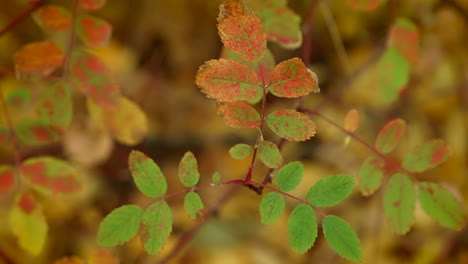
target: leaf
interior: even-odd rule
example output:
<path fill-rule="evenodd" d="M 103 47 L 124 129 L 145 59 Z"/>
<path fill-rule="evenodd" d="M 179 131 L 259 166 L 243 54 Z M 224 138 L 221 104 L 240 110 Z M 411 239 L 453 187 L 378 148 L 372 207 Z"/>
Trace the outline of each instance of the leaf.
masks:
<path fill-rule="evenodd" d="M 413 222 L 416 197 L 413 184 L 408 176 L 402 173 L 393 174 L 385 187 L 383 200 L 384 206 L 384 212 L 390 223 L 392 229 L 399 234 L 404 234 L 408 232 Z"/>
<path fill-rule="evenodd" d="M 359 112 L 355 109 L 350 109 L 344 119 L 344 129 L 349 132 L 353 132 L 357 130 L 359 126 L 360 121 Z"/>
<path fill-rule="evenodd" d="M 79 3 L 82 8 L 89 10 L 96 10 L 102 7 L 106 4 L 106 0 L 79 0 Z"/>
<path fill-rule="evenodd" d="M 40 146 L 49 144 L 55 142 L 59 140 L 63 130 L 59 127 L 48 124 L 46 121 L 38 119 L 39 120 L 23 120 L 19 121 L 14 129 L 17 137 L 23 144 L 34 146 Z"/>
<path fill-rule="evenodd" d="M 318 81 L 317 76 L 305 66 L 301 59 L 297 58 L 293 58 L 279 63 L 273 70 L 270 79 L 269 90 L 274 96 L 289 98 L 295 98 L 309 94 L 311 92 L 319 92 Z"/>
<path fill-rule="evenodd" d="M 228 103 L 219 103 L 217 106 L 217 112 L 228 126 L 235 128 L 252 128 L 256 127 L 261 124 L 261 119 L 260 115 L 253 107 L 248 104 L 244 102 L 232 102 Z"/>
<path fill-rule="evenodd" d="M 218 17 L 218 29 L 221 40 L 226 47 L 236 52 L 246 60 L 249 61 L 255 61 L 259 60 L 261 56 L 266 49 L 267 42 L 262 23 L 259 17 L 246 13 L 243 6 L 239 0 L 229 0 L 220 5 L 220 13 Z"/>
<path fill-rule="evenodd" d="M 121 100 L 119 84 L 113 80 L 112 80 L 110 71 L 104 63 L 97 57 L 88 53 L 78 51 L 71 54 L 71 74 L 74 78 L 73 79 L 79 89 L 93 100 L 97 104 L 108 109 L 117 107 Z"/>
<path fill-rule="evenodd" d="M 79 257 L 73 256 L 71 257 L 64 257 L 59 259 L 53 262 L 55 263 L 52 264 L 84 264 L 84 262 Z"/>
<path fill-rule="evenodd" d="M 212 182 L 213 184 L 217 184 L 220 180 L 221 176 L 219 172 L 215 172 L 212 176 Z"/>
<path fill-rule="evenodd" d="M 280 218 L 284 211 L 285 207 L 285 203 L 284 199 L 281 194 L 275 192 L 271 192 L 264 196 L 260 204 L 259 209 L 262 224 L 271 224 L 275 222 Z"/>
<path fill-rule="evenodd" d="M 67 9 L 60 6 L 54 5 L 47 5 L 43 6 L 33 13 L 32 16 L 34 20 L 39 27 L 46 32 L 63 31 L 68 29 L 72 23 L 72 18 L 71 14 Z"/>
<path fill-rule="evenodd" d="M 64 54 L 57 44 L 51 41 L 42 41 L 40 42 L 33 42 L 28 44 L 24 46 L 18 51 L 14 55 L 14 59 L 15 67 L 16 71 L 20 74 L 30 74 L 37 73 L 44 76 L 48 75 L 63 64 L 64 60 Z"/>
<path fill-rule="evenodd" d="M 253 147 L 249 145 L 245 144 L 236 144 L 236 145 L 232 147 L 229 151 L 230 154 L 232 158 L 237 159 L 243 159 L 247 157 L 252 153 L 253 149 Z"/>
<path fill-rule="evenodd" d="M 247 66 L 235 61 L 223 59 L 217 60 L 210 60 L 200 67 L 196 77 L 196 84 L 202 89 L 201 91 L 207 95 L 207 97 L 216 99 L 220 101 L 226 102 L 243 101 L 255 99 L 262 95 L 261 83 L 258 78 L 257 74 Z"/>
<path fill-rule="evenodd" d="M 423 182 L 418 184 L 419 194 L 419 202 L 426 213 L 439 222 L 443 226 L 455 230 L 461 230 L 464 224 L 464 214 L 463 203 L 457 200 L 452 193 L 435 183 Z"/>
<path fill-rule="evenodd" d="M 364 196 L 369 196 L 373 194 L 382 184 L 384 173 L 385 162 L 379 157 L 371 156 L 366 159 L 361 166 L 358 174 L 360 179 L 359 189 Z"/>
<path fill-rule="evenodd" d="M 6 104 L 13 107 L 18 108 L 27 107 L 31 102 L 32 101 L 32 97 L 31 90 L 26 88 L 18 88 L 20 89 L 11 90 L 13 91 L 9 92 L 6 98 Z"/>
<path fill-rule="evenodd" d="M 10 142 L 10 132 L 8 128 L 0 126 L 0 143 L 3 143 Z"/>
<path fill-rule="evenodd" d="M 51 82 L 49 87 L 44 91 L 37 103 L 35 107 L 39 117 L 42 120 L 46 123 L 63 130 L 66 128 L 68 128 L 72 121 L 73 115 L 73 102 L 71 96 L 71 87 L 65 82 L 61 81 Z"/>
<path fill-rule="evenodd" d="M 0 165 L 0 193 L 6 193 L 10 191 L 14 186 L 15 182 L 15 168 L 11 166 L 5 165 Z"/>
<path fill-rule="evenodd" d="M 149 197 L 155 198 L 164 195 L 167 191 L 167 185 L 165 177 L 156 163 L 142 152 L 133 150 L 130 154 L 128 162 L 129 164 L 129 169 L 131 173 L 135 183 L 140 191 L 145 195 Z"/>
<path fill-rule="evenodd" d="M 399 97 L 399 93 L 404 87 L 408 83 L 409 77 L 409 63 L 397 50 L 393 48 L 388 48 L 385 52 L 380 58 L 376 66 L 376 70 L 377 86 L 379 90 L 380 96 L 380 100 L 384 103 L 390 104 L 396 101 Z"/>
<path fill-rule="evenodd" d="M 19 195 L 9 213 L 9 223 L 12 233 L 17 237 L 20 247 L 33 255 L 38 255 L 42 250 L 47 238 L 48 226 L 40 204 L 35 200 L 29 192 L 24 192 Z"/>
<path fill-rule="evenodd" d="M 296 162 L 291 162 L 285 165 L 279 170 L 278 171 L 276 175 L 276 183 L 281 191 L 286 192 L 294 190 L 299 184 L 303 176 L 304 171 L 303 164 L 298 161 L 294 161 Z"/>
<path fill-rule="evenodd" d="M 275 133 L 279 136 L 291 141 L 304 141 L 315 135 L 316 131 L 316 127 L 314 122 L 306 115 L 298 112 L 294 110 L 282 109 L 273 112 L 267 116 L 266 122 L 269 128 Z"/>
<path fill-rule="evenodd" d="M 117 257 L 112 254 L 109 250 L 101 248 L 96 248 L 88 255 L 87 260 L 88 260 L 87 264 L 119 264 L 119 261 Z"/>
<path fill-rule="evenodd" d="M 392 26 L 389 33 L 388 40 L 388 46 L 397 49 L 408 61 L 412 63 L 416 63 L 418 59 L 419 55 L 419 43 L 420 35 L 418 30 L 416 26 L 408 19 L 399 17 L 396 21 Z"/>
<path fill-rule="evenodd" d="M 117 208 L 108 214 L 100 224 L 97 236 L 97 240 L 98 244 L 102 246 L 109 247 L 115 246 L 126 242 L 133 238 L 138 231 L 143 217 L 143 210 L 139 206 L 133 205 L 124 205 Z"/>
<path fill-rule="evenodd" d="M 182 158 L 179 164 L 179 170 L 178 172 L 179 178 L 182 184 L 186 187 L 192 187 L 196 185 L 198 183 L 200 176 L 198 169 L 197 161 L 195 157 L 192 152 L 188 151 L 187 151 Z"/>
<path fill-rule="evenodd" d="M 141 239 L 144 245 L 145 250 L 150 254 L 155 254 L 159 252 L 167 241 L 172 230 L 172 215 L 171 210 L 167 202 L 163 201 L 158 201 L 150 205 L 143 214 L 142 225 L 140 233 Z"/>
<path fill-rule="evenodd" d="M 406 122 L 399 118 L 392 120 L 382 127 L 378 134 L 375 145 L 376 149 L 381 152 L 385 154 L 392 152 L 396 147 L 400 141 L 405 132 L 406 126 Z"/>
<path fill-rule="evenodd" d="M 402 164 L 405 169 L 411 172 L 423 172 L 430 169 L 434 168 L 447 159 L 450 153 L 450 148 L 446 145 L 444 141 L 440 139 L 428 141 L 418 146 L 406 154 Z"/>
<path fill-rule="evenodd" d="M 322 207 L 327 207 L 335 205 L 343 201 L 352 193 L 353 189 L 355 183 L 353 177 L 349 175 L 339 174 L 325 177 L 321 179 L 313 186 L 309 190 L 306 197 L 309 203 L 315 206 Z"/>
<path fill-rule="evenodd" d="M 29 158 L 22 163 L 20 170 L 23 176 L 33 187 L 46 194 L 72 193 L 81 190 L 82 186 L 79 172 L 67 162 L 53 157 L 45 156 L 38 156 L 40 157 Z"/>
<path fill-rule="evenodd" d="M 359 238 L 356 233 L 348 223 L 340 217 L 332 215 L 328 215 L 323 219 L 322 224 L 324 236 L 331 248 L 341 256 L 348 260 L 358 262 L 362 260 L 362 251 Z"/>
<path fill-rule="evenodd" d="M 283 161 L 283 160 L 282 156 L 277 146 L 272 142 L 264 140 L 259 144 L 258 148 L 258 152 L 259 158 L 267 167 L 272 168 L 278 168 L 282 165 Z"/>
<path fill-rule="evenodd" d="M 95 48 L 106 46 L 109 42 L 112 34 L 112 27 L 109 23 L 104 20 L 95 17 L 90 15 L 79 16 L 77 23 L 77 36 L 85 45 L 90 47 Z"/>
<path fill-rule="evenodd" d="M 304 253 L 308 250 L 314 245 L 317 235 L 317 221 L 316 216 L 314 210 L 310 206 L 303 204 L 299 204 L 292 212 L 289 218 L 288 223 L 288 228 L 290 243 L 290 245 L 294 251 L 300 254 Z"/>
<path fill-rule="evenodd" d="M 190 192 L 186 194 L 184 201 L 184 210 L 190 215 L 192 219 L 195 219 L 197 215 L 204 207 L 203 203 L 200 197 L 197 193 L 193 192 Z"/>
<path fill-rule="evenodd" d="M 359 10 L 368 11 L 374 10 L 378 8 L 382 5 L 388 1 L 386 0 L 348 0 L 348 2 L 352 8 Z"/>
<path fill-rule="evenodd" d="M 118 103 L 115 108 L 110 109 L 102 107 L 93 103 L 92 101 L 88 100 L 88 109 L 94 119 L 99 123 L 103 124 L 106 129 L 111 135 L 115 139 L 119 142 L 126 145 L 131 146 L 138 144 L 143 140 L 149 129 L 149 122 L 146 115 L 143 111 L 137 104 L 125 97 L 121 96 L 118 100 Z"/>

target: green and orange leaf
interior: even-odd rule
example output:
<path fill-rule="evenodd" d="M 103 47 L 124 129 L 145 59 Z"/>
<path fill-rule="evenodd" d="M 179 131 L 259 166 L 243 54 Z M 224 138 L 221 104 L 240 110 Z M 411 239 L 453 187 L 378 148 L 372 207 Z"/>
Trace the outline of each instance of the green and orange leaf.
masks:
<path fill-rule="evenodd" d="M 359 171 L 358 176 L 360 180 L 359 189 L 364 196 L 369 196 L 373 194 L 377 189 L 379 189 L 383 182 L 384 175 L 385 163 L 381 158 L 375 156 L 371 156 L 366 159 L 361 166 Z"/>
<path fill-rule="evenodd" d="M 375 145 L 376 149 L 385 154 L 392 152 L 396 147 L 400 141 L 405 132 L 406 126 L 406 122 L 399 118 L 387 122 L 387 124 L 382 127 L 378 134 Z"/>
<path fill-rule="evenodd" d="M 72 120 L 73 116 L 73 104 L 71 96 L 71 88 L 69 84 L 63 81 L 57 81 L 51 83 L 47 89 L 43 93 L 37 103 L 35 107 L 39 118 L 52 126 L 63 129 L 67 128 L 70 124 Z"/>
<path fill-rule="evenodd" d="M 167 183 L 165 177 L 160 168 L 152 159 L 147 156 L 142 152 L 133 150 L 130 154 L 128 159 L 129 169 L 131 173 L 135 183 L 140 191 L 145 195 L 149 197 L 155 198 L 164 195 L 167 191 Z"/>
<path fill-rule="evenodd" d="M 43 6 L 33 13 L 32 17 L 42 30 L 47 31 L 45 32 L 63 31 L 68 29 L 72 23 L 72 17 L 70 12 L 66 9 L 60 6 L 54 5 L 47 5 Z"/>
<path fill-rule="evenodd" d="M 81 41 L 87 46 L 95 48 L 96 47 L 101 47 L 105 46 L 109 43 L 112 33 L 112 27 L 109 23 L 104 20 L 95 17 L 90 15 L 85 15 L 78 18 L 77 27 L 77 34 Z"/>
<path fill-rule="evenodd" d="M 439 139 L 428 141 L 416 147 L 408 153 L 406 155 L 403 161 L 403 167 L 407 170 L 411 172 L 423 172 L 430 169 L 434 168 L 447 159 L 450 153 L 450 148 L 446 145 L 444 141 Z"/>
<path fill-rule="evenodd" d="M 391 228 L 396 232 L 400 234 L 404 234 L 408 232 L 413 222 L 415 205 L 416 203 L 416 195 L 413 184 L 409 176 L 403 173 L 397 173 L 392 175 L 385 188 L 383 200 L 384 208 L 384 212 L 390 223 Z"/>
<path fill-rule="evenodd" d="M 79 3 L 82 8 L 89 10 L 96 10 L 102 7 L 106 4 L 106 0 L 79 0 Z"/>
<path fill-rule="evenodd" d="M 266 122 L 269 128 L 279 136 L 291 141 L 304 141 L 310 138 L 315 135 L 316 131 L 316 127 L 314 122 L 306 115 L 294 110 L 282 109 L 273 112 L 267 116 Z"/>
<path fill-rule="evenodd" d="M 318 81 L 316 74 L 306 68 L 301 59 L 297 58 L 293 58 L 279 63 L 273 70 L 270 77 L 269 91 L 277 97 L 295 98 L 309 94 L 311 92 L 319 92 Z"/>
<path fill-rule="evenodd" d="M 152 204 L 147 208 L 143 214 L 140 232 L 140 237 L 144 245 L 145 250 L 150 254 L 156 254 L 161 251 L 164 245 L 167 241 L 172 230 L 172 213 L 170 208 L 166 201 L 157 201 Z"/>
<path fill-rule="evenodd" d="M 235 128 L 252 128 L 256 127 L 261 123 L 261 119 L 260 115 L 253 107 L 248 104 L 244 102 L 230 102 L 226 103 L 219 103 L 217 106 L 217 112 L 228 126 Z"/>
<path fill-rule="evenodd" d="M 49 144 L 55 142 L 59 140 L 62 133 L 63 133 L 63 129 L 57 126 L 51 125 L 45 120 L 37 119 L 39 120 L 22 120 L 18 122 L 14 129 L 17 137 L 21 142 L 27 145 L 35 146 L 39 146 Z"/>
<path fill-rule="evenodd" d="M 343 126 L 345 130 L 349 132 L 353 132 L 357 130 L 359 126 L 360 121 L 359 112 L 355 109 L 350 109 L 344 119 L 344 124 Z"/>
<path fill-rule="evenodd" d="M 416 63 L 418 59 L 419 55 L 419 43 L 420 35 L 418 30 L 416 26 L 409 20 L 405 18 L 398 18 L 393 26 L 391 27 L 388 38 L 388 46 L 396 48 L 408 61 L 412 63 Z"/>
<path fill-rule="evenodd" d="M 40 42 L 33 42 L 26 45 L 14 54 L 14 59 L 15 67 L 16 71 L 20 74 L 32 74 L 36 73 L 44 76 L 48 75 L 63 64 L 64 60 L 64 53 L 58 45 L 51 41 L 42 41 Z"/>
<path fill-rule="evenodd" d="M 196 185 L 198 183 L 200 176 L 198 169 L 198 164 L 196 159 L 193 153 L 189 151 L 187 151 L 182 158 L 179 164 L 179 166 L 178 175 L 181 182 L 185 187 L 192 187 Z"/>
<path fill-rule="evenodd" d="M 13 187 L 15 183 L 15 171 L 14 167 L 6 165 L 0 165 L 0 193 L 6 193 L 10 191 Z"/>

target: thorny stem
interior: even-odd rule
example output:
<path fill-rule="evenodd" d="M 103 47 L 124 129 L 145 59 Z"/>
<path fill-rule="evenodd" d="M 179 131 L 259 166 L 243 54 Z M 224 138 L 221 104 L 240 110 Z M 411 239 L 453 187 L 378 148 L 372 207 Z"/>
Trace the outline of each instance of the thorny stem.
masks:
<path fill-rule="evenodd" d="M 38 9 L 41 4 L 47 0 L 37 0 L 33 2 L 33 3 L 29 8 L 25 10 L 16 17 L 0 31 L 0 37 L 2 36 L 11 30 L 16 26 L 22 22 L 33 12 L 37 9 Z"/>

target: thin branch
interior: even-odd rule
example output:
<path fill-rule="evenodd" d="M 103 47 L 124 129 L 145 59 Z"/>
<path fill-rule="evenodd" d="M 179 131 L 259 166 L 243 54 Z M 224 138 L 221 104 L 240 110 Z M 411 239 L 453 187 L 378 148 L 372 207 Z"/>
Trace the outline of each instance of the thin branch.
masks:
<path fill-rule="evenodd" d="M 5 34 L 11 30 L 16 26 L 22 22 L 33 12 L 37 9 L 38 9 L 40 5 L 46 1 L 47 0 L 37 0 L 33 2 L 33 3 L 29 8 L 25 10 L 16 17 L 0 31 L 0 37 L 1 37 Z"/>
<path fill-rule="evenodd" d="M 78 14 L 79 6 L 79 0 L 75 0 L 73 4 L 72 13 L 72 23 L 70 33 L 69 40 L 67 48 L 66 55 L 64 63 L 63 78 L 68 78 L 70 71 L 71 54 L 73 50 L 75 39 L 75 26 Z"/>

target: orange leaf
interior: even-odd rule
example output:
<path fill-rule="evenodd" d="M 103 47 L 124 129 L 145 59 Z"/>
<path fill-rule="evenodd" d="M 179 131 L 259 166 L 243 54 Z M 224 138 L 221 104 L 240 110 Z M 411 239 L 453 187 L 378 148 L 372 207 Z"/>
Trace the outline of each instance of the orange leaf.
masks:
<path fill-rule="evenodd" d="M 79 0 L 80 6 L 85 9 L 91 10 L 95 10 L 100 8 L 105 5 L 106 1 L 107 0 Z"/>
<path fill-rule="evenodd" d="M 5 193 L 11 190 L 14 185 L 15 177 L 15 172 L 13 167 L 4 165 L 0 165 L 0 193 Z"/>
<path fill-rule="evenodd" d="M 61 65 L 64 61 L 64 54 L 60 48 L 54 42 L 50 41 L 43 41 L 41 42 L 36 42 L 30 43 L 26 45 L 20 50 L 15 53 L 14 58 L 15 65 L 16 69 L 19 73 L 38 73 L 44 75 L 48 75 Z"/>
<path fill-rule="evenodd" d="M 394 47 L 405 57 L 412 63 L 416 62 L 419 56 L 419 38 L 420 40 L 419 32 L 416 26 L 409 20 L 405 18 L 399 18 L 391 28 L 389 34 L 388 39 L 388 43 L 389 47 Z"/>
<path fill-rule="evenodd" d="M 347 114 L 344 120 L 344 129 L 349 132 L 354 132 L 359 126 L 360 121 L 359 112 L 355 109 L 351 109 Z"/>
<path fill-rule="evenodd" d="M 64 257 L 58 260 L 54 261 L 54 264 L 84 264 L 84 263 L 80 258 L 73 256 L 69 257 Z"/>
<path fill-rule="evenodd" d="M 78 19 L 77 31 L 78 37 L 82 40 L 84 44 L 90 47 L 101 47 L 107 45 L 111 37 L 112 31 L 112 26 L 107 22 L 101 19 L 89 15 L 85 15 Z"/>
<path fill-rule="evenodd" d="M 70 27 L 72 21 L 72 17 L 70 12 L 66 9 L 62 7 L 54 5 L 47 5 L 42 7 L 35 12 L 34 11 L 33 17 L 36 23 L 45 31 L 64 31 Z"/>
<path fill-rule="evenodd" d="M 218 104 L 218 113 L 223 119 L 227 125 L 236 128 L 253 128 L 257 126 L 261 123 L 261 119 L 260 115 L 253 107 L 248 104 L 244 102 L 233 102 L 231 103 L 226 103 Z"/>

